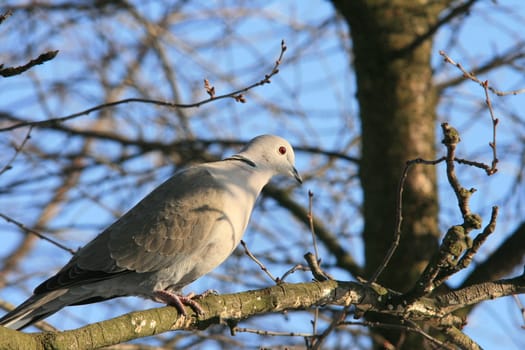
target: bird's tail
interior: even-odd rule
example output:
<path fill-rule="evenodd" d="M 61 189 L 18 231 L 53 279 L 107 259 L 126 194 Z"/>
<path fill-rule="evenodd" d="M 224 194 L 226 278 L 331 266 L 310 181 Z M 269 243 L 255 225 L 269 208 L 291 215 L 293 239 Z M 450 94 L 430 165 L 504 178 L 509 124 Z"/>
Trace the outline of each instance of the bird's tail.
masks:
<path fill-rule="evenodd" d="M 0 320 L 0 325 L 9 328 L 19 330 L 53 314 L 68 304 L 59 301 L 60 296 L 67 292 L 67 289 L 59 289 L 41 294 L 36 294 L 32 296 L 23 303 L 5 315 Z"/>

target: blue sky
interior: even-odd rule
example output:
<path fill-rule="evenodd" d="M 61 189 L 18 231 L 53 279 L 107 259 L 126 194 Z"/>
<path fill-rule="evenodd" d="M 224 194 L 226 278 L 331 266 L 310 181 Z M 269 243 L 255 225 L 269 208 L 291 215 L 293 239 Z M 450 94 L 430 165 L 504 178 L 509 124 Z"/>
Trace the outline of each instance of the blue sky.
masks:
<path fill-rule="evenodd" d="M 332 13 L 330 2 L 271 1 L 255 3 L 257 16 L 245 17 L 238 14 L 225 21 L 216 9 L 218 2 L 188 6 L 185 11 L 198 19 L 181 22 L 169 29 L 174 33 L 165 42 L 180 84 L 182 100 L 189 102 L 207 97 L 201 86 L 203 77 L 208 78 L 220 94 L 259 80 L 271 67 L 278 54 L 281 39 L 285 39 L 288 47 L 280 72 L 269 84 L 247 93 L 248 104 L 240 104 L 227 100 L 186 111 L 191 117 L 191 126 L 200 138 L 233 137 L 247 140 L 257 134 L 276 133 L 288 137 L 293 143 L 337 150 L 352 142 L 359 132 L 354 79 L 347 53 L 350 47 L 347 33 L 340 23 L 325 23 Z M 4 52 L 10 48 L 24 57 L 16 33 L 31 33 L 26 38 L 31 44 L 31 52 L 59 48 L 61 52 L 54 61 L 35 68 L 34 73 L 0 82 L 0 109 L 37 120 L 66 115 L 102 102 L 105 96 L 97 81 L 97 71 L 81 63 L 85 56 L 106 51 L 107 43 L 94 37 L 94 30 L 88 20 L 64 29 L 59 35 L 49 37 L 50 27 L 22 22 L 23 15 L 16 14 L 0 28 L 5 39 Z M 113 219 L 113 213 L 91 201 L 81 199 L 86 193 L 104 198 L 104 205 L 124 211 L 174 171 L 171 165 L 154 154 L 125 163 L 125 171 L 138 173 L 148 167 L 158 167 L 150 178 L 138 176 L 121 181 L 118 171 L 95 166 L 82 181 L 99 182 L 98 186 L 81 185 L 71 193 L 77 200 L 53 222 L 53 227 L 62 229 L 61 240 L 75 249 Z M 459 76 L 460 72 L 451 65 L 444 65 L 438 51 L 442 49 L 468 69 L 484 62 L 495 54 L 505 52 L 522 38 L 525 8 L 521 1 L 501 1 L 499 7 L 488 1 L 477 5 L 460 28 L 444 29 L 439 32 L 434 49 L 433 60 L 439 82 Z M 523 118 L 524 96 L 491 97 L 499 118 L 500 172 L 489 179 L 478 169 L 466 169 L 462 176 L 465 187 L 473 186 L 479 189 L 472 199 L 473 209 L 480 212 L 487 222 L 490 207 L 495 203 L 503 207 L 497 233 L 483 247 L 485 254 L 495 248 L 523 217 L 520 204 L 524 197 L 522 185 L 517 191 L 509 187 L 520 168 L 520 146 L 525 129 L 510 120 L 512 112 Z M 483 89 L 468 81 L 448 91 L 439 110 L 439 118 L 461 128 L 463 141 L 458 151 L 463 156 L 489 162 L 491 154 L 487 144 L 491 138 L 490 117 L 483 105 Z M 512 298 L 485 303 L 475 311 L 465 331 L 489 350 L 504 342 L 507 349 L 522 347 L 519 313 Z M 307 189 L 315 192 L 317 212 L 331 223 L 334 230 L 350 237 L 359 235 L 362 221 L 353 219 L 361 196 L 358 185 L 340 194 L 339 203 L 327 202 L 337 190 L 337 174 L 327 172 L 324 177 L 312 179 L 293 193 L 307 205 Z M 6 288 L 0 292 L 0 297 L 14 303 L 24 300 L 35 285 L 68 259 L 68 254 L 40 241 L 36 253 L 24 264 L 31 277 L 22 289 Z M 135 128 L 136 124 L 146 124 L 159 114 L 170 114 L 166 110 L 133 104 L 117 108 L 119 127 L 130 133 L 143 132 L 145 139 L 168 140 L 175 138 L 178 131 L 151 127 Z M 137 37 L 145 33 L 132 21 L 123 21 L 124 25 L 101 19 L 97 28 L 102 39 L 104 33 L 115 32 L 121 46 L 120 59 L 108 69 L 111 82 L 119 82 L 127 64 L 135 58 L 132 47 Z M 7 203 L 0 198 L 0 207 L 20 220 L 31 224 L 36 215 L 31 202 L 46 201 L 50 193 L 41 189 L 57 183 L 60 179 L 52 176 L 17 198 L 17 203 Z M 169 99 L 172 95 L 166 77 L 153 56 L 146 56 L 140 78 L 147 92 L 158 99 Z M 89 306 L 79 309 L 69 308 L 48 320 L 59 325 L 64 316 L 74 314 L 101 319 L 124 312 L 130 302 L 136 310 L 152 306 L 141 301 L 124 301 L 115 302 L 116 308 Z M 274 204 L 264 201 L 255 214 L 254 228 L 277 232 L 304 230 L 297 222 L 279 222 L 272 212 Z M 67 154 L 81 147 L 79 140 L 35 130 L 31 139 L 50 150 Z M 496 70 L 479 78 L 486 79 L 502 90 L 525 87 L 523 76 L 517 68 Z M 451 192 L 443 181 L 440 187 L 442 210 L 440 218 L 443 230 L 460 219 Z M 0 181 L 33 176 L 49 176 L 56 166 L 47 162 L 29 174 L 30 167 L 20 163 Z M 322 159 L 298 151 L 298 168 L 306 175 L 323 165 Z M 6 254 L 20 236 L 19 232 L 8 224 L 0 223 L 6 241 L 0 248 L 0 256 Z M 54 89 L 56 96 L 48 100 L 44 109 L 38 102 L 35 80 L 39 80 L 43 90 Z M 156 19 L 162 14 L 153 1 L 140 7 L 143 14 Z M 245 239 L 257 249 L 265 250 L 264 238 L 249 231 Z M 103 143 L 97 153 L 108 157 L 121 151 L 113 143 Z M 214 287 L 213 278 L 203 278 L 188 289 L 199 291 Z M 362 262 L 362 246 L 359 239 L 352 239 L 349 250 Z M 133 183 L 138 177 L 147 183 L 130 194 L 125 182 Z M 135 96 L 140 92 L 128 87 L 115 97 L 121 98 Z M 73 87 L 61 97 L 58 81 L 73 83 Z M 340 173 L 355 174 L 355 166 L 339 163 Z M 52 15 L 52 26 L 64 25 L 66 18 Z M 289 326 L 300 324 L 301 331 L 308 330 L 309 322 L 283 322 Z M 89 125 L 95 115 L 79 118 L 75 123 Z M 496 309 L 510 316 L 500 323 Z M 348 147 L 348 154 L 358 155 L 358 146 Z M 350 278 L 344 272 L 335 270 L 337 278 Z M 293 31 L 286 26 L 289 20 L 297 27 Z M 241 257 L 233 257 L 234 261 L 248 262 Z M 295 321 L 304 315 L 289 316 Z M 1 163 L 9 157 L 0 154 Z M 241 287 L 232 283 L 231 291 Z M 452 280 L 457 283 L 465 273 Z M 265 284 L 255 277 L 253 283 Z M 448 51 L 451 41 L 457 44 Z M 219 48 L 209 44 L 220 42 Z"/>

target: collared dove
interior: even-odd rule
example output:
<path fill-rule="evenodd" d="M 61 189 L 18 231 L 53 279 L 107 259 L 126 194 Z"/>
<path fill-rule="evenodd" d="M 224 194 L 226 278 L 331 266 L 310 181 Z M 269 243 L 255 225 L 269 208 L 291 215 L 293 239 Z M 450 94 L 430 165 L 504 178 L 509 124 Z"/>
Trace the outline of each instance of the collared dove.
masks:
<path fill-rule="evenodd" d="M 283 138 L 271 135 L 262 135 L 251 140 L 239 153 L 221 161 L 201 164 L 178 171 L 119 219 L 77 252 L 57 274 L 37 286 L 30 298 L 0 319 L 0 325 L 15 329 L 21 329 L 58 311 L 65 306 L 93 303 L 121 296 L 138 296 L 175 306 L 181 313 L 185 313 L 183 305 L 188 305 L 198 312 L 203 310 L 193 299 L 180 295 L 181 289 L 218 266 L 229 256 L 240 241 L 248 223 L 255 201 L 262 189 L 274 175 L 281 174 L 293 177 L 301 184 L 301 178 L 294 166 L 294 152 L 290 144 Z"/>

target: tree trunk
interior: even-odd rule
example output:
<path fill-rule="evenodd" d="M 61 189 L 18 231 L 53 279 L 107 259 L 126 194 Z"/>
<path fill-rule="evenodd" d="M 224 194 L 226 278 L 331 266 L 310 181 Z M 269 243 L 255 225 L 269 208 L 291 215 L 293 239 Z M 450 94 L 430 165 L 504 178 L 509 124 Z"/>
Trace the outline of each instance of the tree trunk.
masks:
<path fill-rule="evenodd" d="M 437 98 L 432 79 L 431 56 L 432 45 L 431 36 L 423 40 L 424 36 L 436 22 L 444 2 L 437 5 L 425 5 L 411 0 L 399 1 L 333 0 L 334 5 L 347 22 L 351 31 L 362 134 L 362 154 L 360 174 L 364 198 L 364 237 L 367 279 L 381 263 L 393 239 L 395 224 L 397 187 L 406 161 L 419 157 L 426 159 L 435 159 L 435 134 Z M 426 265 L 431 255 L 436 249 L 439 237 L 436 174 L 435 167 L 419 165 L 410 169 L 404 190 L 402 235 L 400 244 L 392 260 L 378 280 L 384 285 L 401 292 L 409 290 Z M 404 349 L 421 349 L 425 347 L 423 339 L 417 335 L 381 330 L 371 330 L 375 332 L 376 348 L 386 348 L 387 342 Z M 388 322 L 396 321 L 381 318 L 377 321 Z"/>

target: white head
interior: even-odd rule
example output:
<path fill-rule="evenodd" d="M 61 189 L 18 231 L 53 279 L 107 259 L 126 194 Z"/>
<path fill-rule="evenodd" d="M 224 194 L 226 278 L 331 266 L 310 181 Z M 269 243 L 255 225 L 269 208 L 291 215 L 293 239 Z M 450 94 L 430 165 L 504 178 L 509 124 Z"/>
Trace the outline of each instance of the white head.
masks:
<path fill-rule="evenodd" d="M 230 159 L 238 159 L 243 161 L 253 167 L 268 170 L 274 175 L 279 174 L 286 175 L 294 178 L 301 184 L 302 180 L 295 168 L 295 159 L 294 150 L 287 140 L 277 136 L 271 135 L 262 135 L 254 138 L 242 148 L 238 154 L 233 155 Z"/>

